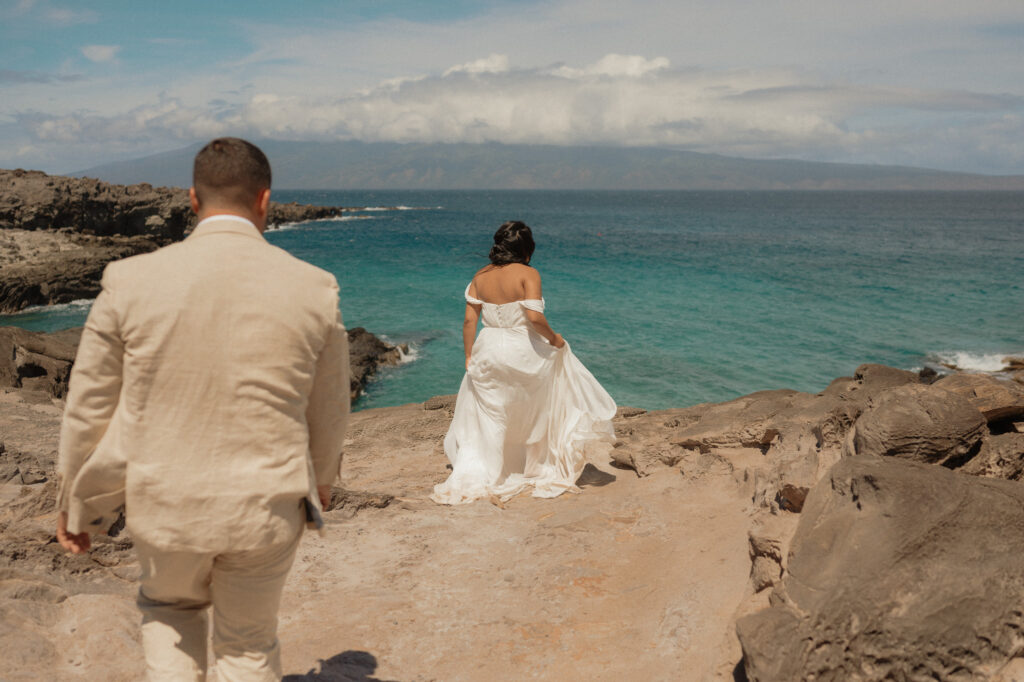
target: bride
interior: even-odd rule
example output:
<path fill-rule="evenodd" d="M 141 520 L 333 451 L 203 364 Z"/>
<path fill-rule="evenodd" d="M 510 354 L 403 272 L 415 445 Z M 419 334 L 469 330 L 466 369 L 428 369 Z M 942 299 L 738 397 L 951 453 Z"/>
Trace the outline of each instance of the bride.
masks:
<path fill-rule="evenodd" d="M 489 265 L 478 271 L 467 287 L 463 335 L 467 367 L 457 399 L 453 420 L 443 443 L 453 470 L 447 481 L 435 487 L 431 499 L 442 504 L 460 504 L 494 496 L 504 501 L 531 487 L 535 497 L 553 497 L 567 491 L 580 492 L 575 483 L 585 466 L 584 447 L 588 441 L 615 441 L 611 421 L 617 409 L 613 400 L 571 351 L 564 339 L 553 331 L 544 314 L 540 274 L 528 264 L 535 248 L 530 228 L 520 221 L 504 222 L 494 236 Z M 482 315 L 484 327 L 477 336 L 477 324 Z"/>

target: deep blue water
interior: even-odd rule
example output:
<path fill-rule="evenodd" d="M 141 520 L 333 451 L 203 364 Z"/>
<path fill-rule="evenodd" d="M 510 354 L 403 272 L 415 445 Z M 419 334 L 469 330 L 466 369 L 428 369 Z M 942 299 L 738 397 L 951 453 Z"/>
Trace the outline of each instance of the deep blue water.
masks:
<path fill-rule="evenodd" d="M 541 271 L 549 320 L 620 404 L 656 408 L 724 400 L 757 390 L 786 387 L 815 392 L 865 361 L 914 368 L 946 357 L 982 369 L 1007 354 L 1024 354 L 1024 193 L 699 192 L 425 191 L 381 192 L 276 191 L 274 199 L 349 206 L 408 206 L 418 210 L 367 211 L 358 219 L 309 223 L 267 233 L 269 241 L 335 274 L 341 286 L 344 321 L 414 347 L 416 360 L 382 373 L 361 402 L 362 407 L 402 404 L 457 390 L 462 373 L 461 326 L 464 286 L 485 261 L 493 232 L 503 220 L 520 219 L 533 227 L 537 248 L 532 264 Z M 82 323 L 87 306 L 66 307 L 0 318 L 0 323 L 49 330 Z"/>

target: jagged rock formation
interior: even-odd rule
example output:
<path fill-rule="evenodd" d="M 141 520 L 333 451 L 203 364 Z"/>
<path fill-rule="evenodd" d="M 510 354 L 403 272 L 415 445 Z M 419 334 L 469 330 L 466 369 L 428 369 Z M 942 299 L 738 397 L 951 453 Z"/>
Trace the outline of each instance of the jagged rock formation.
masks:
<path fill-rule="evenodd" d="M 62 398 L 66 395 L 69 377 L 81 332 L 80 328 L 49 334 L 29 331 L 14 327 L 0 327 L 0 387 L 23 388 L 27 390 L 43 391 L 56 398 Z"/>
<path fill-rule="evenodd" d="M 899 386 L 920 384 L 917 374 L 879 365 L 867 364 L 858 367 L 853 377 L 836 378 L 822 393 L 813 394 L 787 390 L 761 391 L 722 404 L 705 404 L 683 409 L 650 414 L 631 421 L 630 428 L 620 434 L 613 457 L 620 465 L 635 469 L 642 477 L 664 467 L 679 467 L 686 475 L 725 468 L 744 482 L 753 502 L 770 508 L 793 507 L 801 497 L 841 456 L 850 429 L 865 410 L 887 390 Z"/>
<path fill-rule="evenodd" d="M 5 387 L 45 392 L 54 398 L 62 398 L 66 395 L 69 377 L 82 330 L 78 328 L 52 333 L 33 332 L 14 327 L 0 327 L 0 388 Z M 352 400 L 358 399 L 379 367 L 397 365 L 408 346 L 394 346 L 384 342 L 363 328 L 358 327 L 348 330 L 351 379 L 350 384 Z"/>
<path fill-rule="evenodd" d="M 399 365 L 408 350 L 408 344 L 401 344 L 397 346 L 387 343 L 361 327 L 348 329 L 350 362 L 350 380 L 352 400 L 361 395 L 367 384 L 379 367 Z"/>
<path fill-rule="evenodd" d="M 154 186 L 145 183 L 132 185 L 115 185 L 91 178 L 76 178 L 48 175 L 40 171 L 0 170 L 0 229 L 53 230 L 69 227 L 79 232 L 105 236 L 145 236 L 164 241 L 179 240 L 195 225 L 195 218 L 190 209 L 187 189 Z M 313 206 L 272 202 L 268 221 L 269 225 L 334 217 L 348 209 L 340 207 Z"/>
<path fill-rule="evenodd" d="M 154 250 L 162 245 L 162 241 L 146 236 L 119 236 L 101 237 L 65 229 L 56 232 L 44 231 L 0 230 L 0 313 L 17 312 L 31 306 L 66 303 L 78 300 L 93 298 L 99 294 L 101 274 L 107 263 L 122 258 Z"/>
<path fill-rule="evenodd" d="M 0 313 L 16 312 L 30 306 L 62 303 L 95 297 L 99 291 L 99 279 L 106 264 L 114 260 L 150 251 L 184 237 L 196 223 L 190 208 L 187 191 L 179 188 L 153 187 L 147 184 L 115 185 L 89 178 L 73 178 L 20 170 L 0 170 Z M 268 222 L 272 226 L 285 223 L 334 217 L 348 210 L 340 207 L 311 206 L 272 202 Z"/>

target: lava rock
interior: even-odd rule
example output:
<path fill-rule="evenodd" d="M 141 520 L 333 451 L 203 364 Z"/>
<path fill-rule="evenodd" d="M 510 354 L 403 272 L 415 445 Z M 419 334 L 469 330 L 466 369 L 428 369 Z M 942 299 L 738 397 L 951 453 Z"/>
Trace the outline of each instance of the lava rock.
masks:
<path fill-rule="evenodd" d="M 771 596 L 771 607 L 737 621 L 746 677 L 753 682 L 804 680 L 841 680 L 988 679 L 1024 651 L 1021 633 L 1024 623 L 1024 575 L 1019 566 L 1024 547 L 1024 488 L 1017 483 L 966 476 L 943 468 L 891 458 L 858 456 L 842 459 L 810 493 L 794 537 L 784 579 Z"/>
<path fill-rule="evenodd" d="M 884 390 L 859 418 L 851 431 L 846 454 L 889 456 L 950 466 L 961 464 L 975 454 L 986 431 L 986 419 L 966 398 L 934 386 L 906 385 Z"/>

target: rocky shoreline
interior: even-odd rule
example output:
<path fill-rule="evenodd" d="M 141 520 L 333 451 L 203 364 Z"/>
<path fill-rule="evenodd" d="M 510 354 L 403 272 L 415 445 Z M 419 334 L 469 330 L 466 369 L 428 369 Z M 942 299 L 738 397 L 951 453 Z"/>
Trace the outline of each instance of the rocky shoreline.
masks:
<path fill-rule="evenodd" d="M 0 327 L 0 390 L 15 389 L 44 394 L 53 399 L 63 399 L 67 393 L 68 381 L 83 328 L 74 328 L 51 333 L 35 332 L 13 327 Z M 350 395 L 353 402 L 359 397 L 379 368 L 399 364 L 409 348 L 404 344 L 396 346 L 386 343 L 360 326 L 348 330 L 350 369 Z"/>
<path fill-rule="evenodd" d="M 964 372 L 937 378 L 869 363 L 814 394 L 787 390 L 763 391 L 722 403 L 653 412 L 623 407 L 615 419 L 616 446 L 589 453 L 579 495 L 450 508 L 430 504 L 426 494 L 447 475 L 441 445 L 455 397 L 440 396 L 419 404 L 354 413 L 341 485 L 335 492 L 328 539 L 306 538 L 281 611 L 288 680 L 370 679 L 372 673 L 392 679 L 496 680 L 543 669 L 542 679 L 821 680 L 930 679 L 1019 680 L 1024 672 L 1024 574 L 1019 569 L 1024 519 L 1024 384 L 1010 379 Z M 53 542 L 53 461 L 72 332 L 15 337 L 15 366 L 0 366 L 0 429 L 0 477 L 5 502 L 0 517 L 0 649 L 11 673 L 86 680 L 102 670 L 107 679 L 134 679 L 142 668 L 130 592 L 138 569 L 125 536 L 99 539 L 88 557 L 66 556 Z M 86 632 L 113 629 L 113 650 L 90 655 Z M 95 609 L 100 596 L 111 608 Z"/>
<path fill-rule="evenodd" d="M 187 189 L 156 187 L 146 184 L 116 185 L 89 178 L 53 176 L 37 171 L 0 169 L 0 314 L 17 312 L 31 306 L 65 303 L 98 295 L 99 279 L 106 264 L 117 259 L 150 251 L 183 238 L 194 227 L 195 218 L 190 209 Z M 357 209 L 272 202 L 268 222 L 271 228 L 289 223 L 332 218 Z"/>

